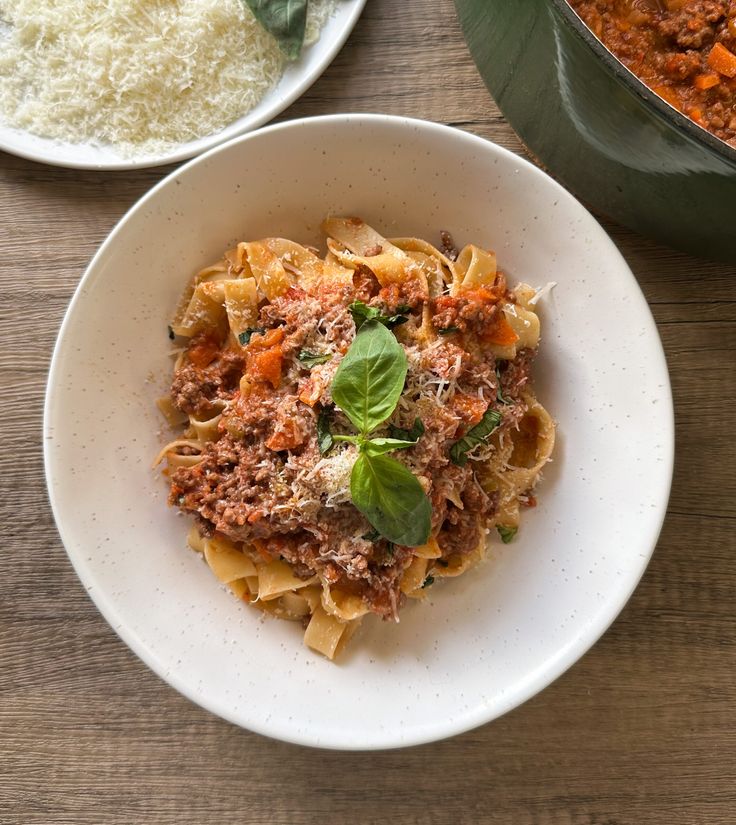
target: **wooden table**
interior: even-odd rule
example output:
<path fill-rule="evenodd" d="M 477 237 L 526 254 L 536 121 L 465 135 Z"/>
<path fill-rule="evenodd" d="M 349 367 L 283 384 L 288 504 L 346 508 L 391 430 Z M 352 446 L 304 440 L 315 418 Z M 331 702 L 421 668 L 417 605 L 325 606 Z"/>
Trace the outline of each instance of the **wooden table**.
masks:
<path fill-rule="evenodd" d="M 657 321 L 671 369 L 677 424 L 677 463 L 669 512 L 653 562 L 622 616 L 588 655 L 546 691 L 503 719 L 452 740 L 408 750 L 360 755 L 313 751 L 271 741 L 229 725 L 190 703 L 154 676 L 115 636 L 84 593 L 62 548 L 47 503 L 41 457 L 42 402 L 49 359 L 63 313 L 87 261 L 121 215 L 170 169 L 108 174 L 56 169 L 0 154 L 0 314 L 1 496 L 4 544 L 0 558 L 0 823 L 177 823 L 344 823 L 468 823 L 627 825 L 736 822 L 736 622 L 736 455 L 733 448 L 736 392 L 736 268 L 686 257 L 613 225 L 606 225 L 637 275 Z M 418 116 L 462 127 L 523 154 L 522 146 L 485 92 L 460 35 L 451 0 L 371 0 L 347 46 L 326 73 L 284 117 L 344 111 L 375 111 Z"/>

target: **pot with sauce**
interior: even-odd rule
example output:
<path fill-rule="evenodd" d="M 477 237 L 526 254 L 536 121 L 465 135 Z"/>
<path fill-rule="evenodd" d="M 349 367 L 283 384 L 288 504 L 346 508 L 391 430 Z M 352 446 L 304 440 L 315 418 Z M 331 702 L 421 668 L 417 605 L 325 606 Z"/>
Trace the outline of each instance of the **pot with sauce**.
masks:
<path fill-rule="evenodd" d="M 655 239 L 702 256 L 736 262 L 736 61 L 736 0 L 475 0 L 454 0 L 474 60 L 489 89 L 508 121 L 540 162 L 565 185 L 598 212 Z"/>

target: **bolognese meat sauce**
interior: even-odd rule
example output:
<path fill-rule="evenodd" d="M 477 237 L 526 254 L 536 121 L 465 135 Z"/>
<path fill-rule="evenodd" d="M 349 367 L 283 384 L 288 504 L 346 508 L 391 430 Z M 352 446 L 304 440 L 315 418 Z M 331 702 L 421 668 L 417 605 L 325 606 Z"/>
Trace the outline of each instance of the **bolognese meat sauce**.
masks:
<path fill-rule="evenodd" d="M 736 147 L 736 0 L 568 0 L 586 24 L 608 49 L 657 94 L 692 120 L 724 141 Z"/>

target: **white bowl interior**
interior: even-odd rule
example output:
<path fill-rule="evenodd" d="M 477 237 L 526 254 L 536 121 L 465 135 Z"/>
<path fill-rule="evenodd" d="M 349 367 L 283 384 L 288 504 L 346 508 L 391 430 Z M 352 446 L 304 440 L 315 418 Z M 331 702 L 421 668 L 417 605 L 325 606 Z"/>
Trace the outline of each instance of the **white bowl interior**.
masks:
<path fill-rule="evenodd" d="M 241 138 L 183 167 L 154 189 L 121 222 L 91 264 L 65 319 L 53 363 L 46 408 L 46 457 L 50 495 L 64 543 L 84 585 L 112 626 L 155 671 L 192 699 L 225 718 L 268 735 L 305 744 L 347 748 L 392 747 L 440 738 L 492 719 L 540 690 L 585 652 L 618 613 L 638 581 L 656 541 L 668 497 L 673 449 L 672 405 L 664 356 L 649 310 L 625 262 L 596 222 L 573 198 L 533 166 L 494 145 L 446 127 L 382 116 L 337 116 L 289 123 Z M 560 425 L 557 450 L 538 492 L 539 507 L 525 512 L 517 541 L 506 547 L 494 542 L 486 562 L 463 577 L 433 586 L 425 603 L 408 604 L 398 625 L 367 619 L 343 660 L 333 665 L 304 647 L 300 626 L 262 617 L 227 593 L 185 543 L 188 521 L 167 508 L 165 483 L 149 466 L 165 437 L 153 400 L 166 390 L 171 368 L 166 325 L 187 278 L 238 240 L 280 235 L 304 242 L 320 242 L 319 223 L 327 213 L 360 215 L 385 234 L 436 238 L 440 229 L 450 230 L 460 244 L 471 241 L 494 248 L 511 282 L 558 283 L 542 305 L 543 342 L 536 368 L 538 394 Z"/>

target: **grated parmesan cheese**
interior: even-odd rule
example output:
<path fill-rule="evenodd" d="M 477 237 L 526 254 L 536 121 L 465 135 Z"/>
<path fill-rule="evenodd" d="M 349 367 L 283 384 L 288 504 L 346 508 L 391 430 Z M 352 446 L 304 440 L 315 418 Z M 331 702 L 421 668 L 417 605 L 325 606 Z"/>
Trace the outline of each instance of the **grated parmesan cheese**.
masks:
<path fill-rule="evenodd" d="M 0 118 L 6 125 L 67 142 L 111 145 L 127 156 L 164 152 L 180 143 L 215 133 L 252 109 L 281 77 L 286 62 L 275 40 L 264 31 L 241 0 L 0 0 L 0 33 L 5 22 L 9 30 L 0 40 Z M 314 42 L 334 8 L 335 0 L 310 0 L 306 44 Z"/>

